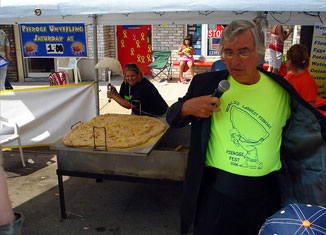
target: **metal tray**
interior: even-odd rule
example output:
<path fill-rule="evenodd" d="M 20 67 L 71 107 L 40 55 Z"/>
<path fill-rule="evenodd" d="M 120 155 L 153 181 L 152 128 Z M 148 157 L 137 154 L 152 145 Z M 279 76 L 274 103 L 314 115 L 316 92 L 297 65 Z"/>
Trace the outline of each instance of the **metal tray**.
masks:
<path fill-rule="evenodd" d="M 148 155 L 152 150 L 159 140 L 164 134 L 165 133 L 161 134 L 161 135 L 151 139 L 149 143 L 138 147 L 125 149 L 116 149 L 100 150 L 96 149 L 96 150 L 88 148 L 82 148 L 72 147 L 64 145 L 61 141 L 50 146 L 50 149 L 56 150 L 73 151 L 81 152 L 98 153 L 108 154 L 125 155 L 133 155 L 131 156 L 140 155 Z"/>
<path fill-rule="evenodd" d="M 122 149 L 110 149 L 104 150 L 96 149 L 84 148 L 72 147 L 64 145 L 61 141 L 54 144 L 50 146 L 50 149 L 56 150 L 75 151 L 81 152 L 98 153 L 100 152 L 104 154 L 108 154 L 126 155 L 130 155 L 135 156 L 139 155 L 143 156 L 144 155 L 148 155 L 166 132 L 168 128 L 168 125 L 165 119 L 166 118 L 158 118 L 165 123 L 166 127 L 165 131 L 161 134 L 160 135 L 150 139 L 149 142 L 138 147 Z"/>

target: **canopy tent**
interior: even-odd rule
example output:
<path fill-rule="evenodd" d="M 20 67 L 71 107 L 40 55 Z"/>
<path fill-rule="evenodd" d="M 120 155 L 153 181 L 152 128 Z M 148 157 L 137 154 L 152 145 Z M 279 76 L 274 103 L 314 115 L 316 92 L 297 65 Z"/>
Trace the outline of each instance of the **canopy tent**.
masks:
<path fill-rule="evenodd" d="M 98 0 L 94 1 L 84 0 L 49 0 L 45 1 L 35 0 L 1 0 L 0 5 L 0 24 L 63 22 L 74 22 L 93 23 L 92 17 L 96 16 L 97 20 L 97 24 L 109 25 L 126 24 L 176 24 L 209 23 L 227 24 L 236 19 L 246 19 L 250 20 L 266 11 L 266 16 L 269 24 L 306 25 L 314 25 L 315 21 L 321 23 L 326 22 L 326 0 L 267 0 L 263 1 L 259 0 L 235 0 L 231 1 L 219 0 L 197 0 L 193 1 L 183 0 L 176 1 L 172 0 L 158 1 L 130 0 L 126 0 L 122 2 L 114 0 Z M 35 13 L 36 8 L 42 10 Z M 42 13 L 38 17 L 36 13 Z"/>
<path fill-rule="evenodd" d="M 162 1 L 126 0 L 122 2 L 114 0 L 48 0 L 44 1 L 38 0 L 0 0 L 0 24 L 41 23 L 58 23 L 63 22 L 72 23 L 79 22 L 77 23 L 93 24 L 94 67 L 98 60 L 97 49 L 97 25 L 118 25 L 151 24 L 198 24 L 202 23 L 223 24 L 228 24 L 235 19 L 241 19 L 252 20 L 257 17 L 267 20 L 268 24 L 305 25 L 323 24 L 326 20 L 326 0 L 267 0 L 263 1 L 259 0 L 235 0 L 231 1 L 219 0 L 195 0 L 191 1 L 187 0 L 166 0 Z M 98 74 L 95 72 L 96 93 L 96 106 L 97 114 L 99 113 L 98 88 Z"/>

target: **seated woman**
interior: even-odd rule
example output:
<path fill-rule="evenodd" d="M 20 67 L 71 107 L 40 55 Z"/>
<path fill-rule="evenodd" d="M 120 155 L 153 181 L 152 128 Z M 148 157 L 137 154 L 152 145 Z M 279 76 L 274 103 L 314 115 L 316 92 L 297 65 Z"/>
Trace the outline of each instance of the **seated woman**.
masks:
<path fill-rule="evenodd" d="M 186 63 L 189 68 L 191 72 L 193 78 L 194 76 L 194 69 L 193 65 L 194 61 L 193 55 L 196 55 L 196 52 L 193 46 L 192 47 L 192 42 L 191 37 L 187 37 L 183 39 L 183 44 L 180 45 L 178 51 L 178 55 L 180 55 L 179 60 L 179 80 L 183 83 L 189 83 L 191 79 L 185 80 L 183 78 L 183 70 Z"/>
<path fill-rule="evenodd" d="M 165 114 L 168 108 L 167 104 L 153 84 L 144 77 L 143 73 L 136 64 L 126 64 L 124 71 L 124 81 L 121 85 L 119 94 L 113 85 L 107 92 L 107 97 L 115 100 L 119 104 L 123 107 L 128 109 L 132 109 L 132 113 L 136 115 L 161 116 Z"/>
<path fill-rule="evenodd" d="M 309 60 L 308 49 L 304 46 L 299 44 L 295 44 L 287 51 L 286 58 L 286 62 L 287 70 L 291 72 L 286 75 L 285 78 L 296 90 L 302 98 L 308 102 L 314 107 L 316 102 L 317 96 L 317 91 L 318 87 L 313 77 L 309 73 L 307 69 L 309 65 Z"/>

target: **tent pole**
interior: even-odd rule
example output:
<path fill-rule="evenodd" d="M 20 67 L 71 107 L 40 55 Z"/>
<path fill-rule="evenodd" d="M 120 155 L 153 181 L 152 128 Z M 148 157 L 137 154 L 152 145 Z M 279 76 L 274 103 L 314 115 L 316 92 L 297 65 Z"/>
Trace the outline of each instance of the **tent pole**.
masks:
<path fill-rule="evenodd" d="M 93 39 L 94 57 L 94 68 L 98 61 L 98 56 L 97 39 L 97 15 L 95 14 L 96 15 L 92 15 L 93 21 Z M 96 105 L 95 103 L 96 112 L 96 116 L 100 115 L 99 114 L 99 86 L 98 75 L 98 71 L 99 70 L 95 69 L 95 78 L 94 76 L 95 84 L 95 99 Z"/>

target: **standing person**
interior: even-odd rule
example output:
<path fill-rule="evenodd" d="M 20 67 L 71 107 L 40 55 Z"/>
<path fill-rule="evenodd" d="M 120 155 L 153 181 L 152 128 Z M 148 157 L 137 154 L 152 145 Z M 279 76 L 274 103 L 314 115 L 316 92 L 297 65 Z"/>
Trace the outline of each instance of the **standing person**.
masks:
<path fill-rule="evenodd" d="M 24 218 L 22 214 L 18 213 L 14 213 L 12 207 L 10 199 L 8 193 L 8 189 L 7 185 L 6 176 L 2 166 L 0 162 L 0 234 L 7 235 L 18 235 L 20 234 Z"/>
<path fill-rule="evenodd" d="M 11 61 L 12 59 L 10 55 L 10 45 L 9 40 L 6 34 L 3 30 L 0 29 L 0 57 L 5 60 L 7 61 Z M 5 90 L 5 82 L 7 71 L 7 65 L 0 67 L 0 90 Z"/>
<path fill-rule="evenodd" d="M 312 77 L 307 69 L 309 65 L 309 60 L 308 49 L 303 45 L 295 44 L 287 51 L 286 57 L 286 61 L 287 71 L 292 71 L 285 76 L 288 81 L 296 90 L 302 98 L 308 102 L 314 107 L 315 107 L 317 96 L 318 86 L 315 81 L 313 77 Z"/>
<path fill-rule="evenodd" d="M 283 57 L 283 54 L 284 42 L 292 32 L 293 28 L 291 26 L 288 32 L 284 31 L 282 26 L 280 25 L 273 25 L 271 29 L 271 34 L 270 38 L 269 51 L 270 51 L 269 56 L 269 66 L 268 71 L 278 74 L 280 69 Z"/>
<path fill-rule="evenodd" d="M 182 83 L 186 84 L 190 82 L 191 80 L 189 79 L 184 80 L 183 75 L 184 66 L 187 64 L 191 72 L 192 78 L 194 77 L 194 69 L 193 65 L 194 63 L 194 59 L 193 55 L 196 55 L 196 52 L 192 44 L 192 40 L 191 37 L 187 36 L 188 37 L 184 38 L 183 42 L 179 47 L 178 51 L 179 59 L 179 79 Z"/>
<path fill-rule="evenodd" d="M 120 88 L 120 92 L 118 93 L 115 87 L 111 85 L 111 90 L 107 90 L 107 97 L 114 99 L 117 103 L 123 107 L 128 109 L 132 109 L 132 113 L 137 115 L 160 116 L 164 115 L 168 108 L 167 104 L 153 84 L 144 77 L 143 73 L 140 69 L 136 64 L 126 64 L 124 71 L 124 80 Z"/>
<path fill-rule="evenodd" d="M 0 216 L 0 227 L 6 224 L 12 223 L 14 220 L 14 215 L 8 193 L 8 189 L 6 179 L 5 173 L 3 169 L 1 163 L 0 166 L 0 196 L 1 194 L 0 207 L 1 211 Z"/>
<path fill-rule="evenodd" d="M 281 208 L 280 195 L 280 187 L 282 192 L 282 200 L 287 202 L 292 200 L 305 201 L 320 205 L 326 204 L 325 193 L 326 183 L 321 179 L 326 176 L 324 166 L 326 145 L 324 140 L 326 136 L 321 132 L 326 126 L 326 120 L 318 111 L 302 100 L 289 83 L 281 77 L 257 67 L 258 62 L 264 51 L 259 32 L 253 23 L 238 19 L 223 29 L 220 45 L 221 54 L 228 70 L 195 75 L 186 94 L 170 107 L 167 114 L 167 122 L 173 127 L 183 127 L 191 123 L 191 138 L 184 183 L 181 210 L 181 221 L 183 230 L 194 222 L 194 235 L 214 235 L 219 234 L 236 235 L 257 234 L 264 220 Z M 228 80 L 231 88 L 219 98 L 210 96 L 222 80 Z M 278 181 L 281 167 L 286 166 L 288 170 L 283 172 L 282 180 Z M 296 176 L 288 176 L 292 172 L 296 172 Z M 307 162 L 314 162 L 313 167 Z M 307 148 L 314 149 L 310 152 Z"/>

